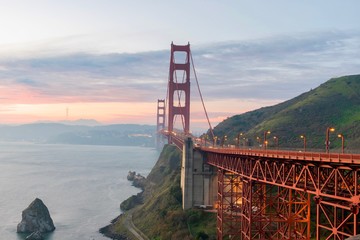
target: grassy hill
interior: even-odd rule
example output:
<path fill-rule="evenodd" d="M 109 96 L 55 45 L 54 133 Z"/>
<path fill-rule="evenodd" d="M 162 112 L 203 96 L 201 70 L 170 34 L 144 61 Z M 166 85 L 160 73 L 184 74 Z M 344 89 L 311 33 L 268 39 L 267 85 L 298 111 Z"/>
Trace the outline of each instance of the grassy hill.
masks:
<path fill-rule="evenodd" d="M 336 135 L 340 133 L 345 136 L 345 148 L 347 152 L 355 152 L 360 144 L 360 74 L 331 79 L 318 87 L 312 90 L 292 99 L 274 106 L 264 108 L 231 117 L 225 120 L 215 127 L 214 132 L 216 136 L 222 136 L 227 135 L 228 144 L 236 144 L 235 138 L 242 132 L 246 140 L 242 140 L 242 145 L 246 141 L 248 145 L 257 146 L 256 137 L 263 139 L 263 132 L 270 129 L 271 133 L 268 137 L 269 141 L 269 148 L 275 147 L 273 136 L 279 137 L 279 148 L 302 148 L 303 142 L 299 135 L 306 135 L 308 148 L 324 150 L 325 134 L 327 127 L 334 127 L 336 131 L 330 134 L 331 148 L 341 149 L 341 140 Z"/>
<path fill-rule="evenodd" d="M 79 120 L 79 121 L 60 123 L 34 123 L 15 126 L 5 125 L 0 125 L 0 141 L 22 142 L 25 141 L 39 143 L 64 144 L 104 145 L 127 146 L 154 146 L 154 140 L 155 126 L 148 125 L 128 124 L 98 125 L 94 126 L 80 125 L 74 125 L 77 123 L 97 123 L 92 120 Z"/>
<path fill-rule="evenodd" d="M 147 177 L 147 182 L 143 193 L 134 196 L 125 201 L 127 206 L 132 209 L 123 215 L 109 227 L 112 233 L 107 236 L 123 236 L 115 239 L 135 239 L 124 226 L 124 218 L 126 218 L 126 214 L 132 213 L 132 218 L 134 225 L 149 238 L 158 240 L 181 239 L 187 240 L 196 239 L 216 239 L 216 214 L 202 211 L 197 209 L 183 211 L 181 205 L 180 173 L 181 153 L 174 145 L 166 145 L 161 153 L 157 162 L 150 173 Z"/>

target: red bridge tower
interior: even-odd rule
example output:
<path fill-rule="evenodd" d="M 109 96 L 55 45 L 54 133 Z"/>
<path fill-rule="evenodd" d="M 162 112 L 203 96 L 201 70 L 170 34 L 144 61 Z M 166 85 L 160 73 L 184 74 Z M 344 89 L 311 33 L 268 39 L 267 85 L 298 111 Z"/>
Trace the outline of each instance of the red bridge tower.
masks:
<path fill-rule="evenodd" d="M 184 134 L 189 134 L 190 118 L 190 44 L 184 45 L 174 45 L 172 42 L 171 46 L 170 69 L 169 68 L 168 97 L 169 110 L 168 119 L 168 131 L 171 132 L 174 130 L 174 122 L 177 115 L 181 117 Z M 181 82 L 178 81 L 178 78 L 182 78 Z M 168 140 L 171 142 L 171 139 Z"/>
<path fill-rule="evenodd" d="M 157 108 L 157 139 L 156 144 L 158 149 L 160 149 L 161 146 L 162 148 L 163 142 L 163 136 L 159 132 L 165 129 L 165 111 L 166 107 L 165 104 L 165 100 L 161 99 L 158 99 Z"/>

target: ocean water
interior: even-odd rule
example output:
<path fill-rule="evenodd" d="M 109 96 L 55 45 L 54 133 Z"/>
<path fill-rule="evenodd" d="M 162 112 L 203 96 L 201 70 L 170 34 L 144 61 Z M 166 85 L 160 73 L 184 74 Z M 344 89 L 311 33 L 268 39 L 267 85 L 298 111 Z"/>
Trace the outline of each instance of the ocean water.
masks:
<path fill-rule="evenodd" d="M 108 239 L 98 233 L 98 229 L 108 224 L 114 218 L 120 214 L 119 204 L 128 197 L 141 191 L 133 186 L 126 178 L 129 169 L 135 171 L 145 176 L 150 172 L 158 157 L 158 152 L 154 149 L 138 147 L 106 146 L 60 145 L 33 144 L 27 143 L 0 143 L 0 239 L 13 240 L 25 239 L 25 236 L 16 233 L 17 224 L 21 221 L 21 212 L 37 197 L 43 200 L 48 209 L 56 227 L 55 231 L 47 236 L 46 240 L 103 240 Z"/>

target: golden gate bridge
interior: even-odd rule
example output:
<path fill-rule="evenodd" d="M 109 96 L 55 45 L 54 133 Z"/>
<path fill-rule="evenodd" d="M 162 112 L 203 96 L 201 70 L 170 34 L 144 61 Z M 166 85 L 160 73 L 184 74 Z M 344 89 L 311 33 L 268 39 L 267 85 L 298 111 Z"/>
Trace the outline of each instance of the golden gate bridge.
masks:
<path fill-rule="evenodd" d="M 157 122 L 158 142 L 165 136 L 169 144 L 175 144 L 183 153 L 181 181 L 184 209 L 202 205 L 215 205 L 217 210 L 217 239 L 318 239 L 345 239 L 360 233 L 359 217 L 360 197 L 360 154 L 329 153 L 328 147 L 324 153 L 319 152 L 274 150 L 268 150 L 264 139 L 264 149 L 242 149 L 238 147 L 218 146 L 210 124 L 209 125 L 212 136 L 212 144 L 206 144 L 206 140 L 198 142 L 190 133 L 190 67 L 194 68 L 190 48 L 190 44 L 184 45 L 175 45 L 172 42 L 171 47 L 167 100 L 158 100 Z M 181 119 L 182 127 L 181 131 L 174 128 L 174 123 L 178 115 Z M 184 53 L 183 62 L 177 62 L 175 56 L 178 52 Z M 194 69 L 194 73 L 206 116 L 209 122 L 199 86 Z M 182 81 L 178 81 L 179 71 L 183 73 Z"/>

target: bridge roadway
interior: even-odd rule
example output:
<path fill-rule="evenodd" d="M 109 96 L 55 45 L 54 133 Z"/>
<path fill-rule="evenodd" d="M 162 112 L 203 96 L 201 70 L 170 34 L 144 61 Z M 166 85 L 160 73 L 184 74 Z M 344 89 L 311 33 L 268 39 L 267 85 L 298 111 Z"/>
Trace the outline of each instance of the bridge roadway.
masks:
<path fill-rule="evenodd" d="M 222 239 L 228 236 L 239 236 L 232 239 L 310 239 L 311 235 L 319 239 L 323 236 L 327 236 L 327 239 L 343 239 L 360 233 L 359 217 L 360 197 L 360 154 L 349 154 L 271 150 L 247 149 L 228 147 L 207 146 L 195 143 L 194 150 L 202 153 L 204 163 L 216 167 L 218 172 L 218 221 L 217 225 L 218 239 Z M 196 143 L 194 136 L 172 131 L 164 133 L 181 151 L 185 140 L 190 138 Z M 310 207 L 312 201 L 316 206 L 316 233 L 311 233 L 310 220 Z M 237 191 L 232 185 L 237 181 L 241 187 Z M 278 226 L 275 230 L 270 222 L 277 222 Z M 276 206 L 271 198 L 279 200 Z M 259 213 L 255 213 L 253 209 L 262 209 Z M 273 187 L 277 188 L 275 195 Z M 236 202 L 243 202 L 238 206 Z"/>

